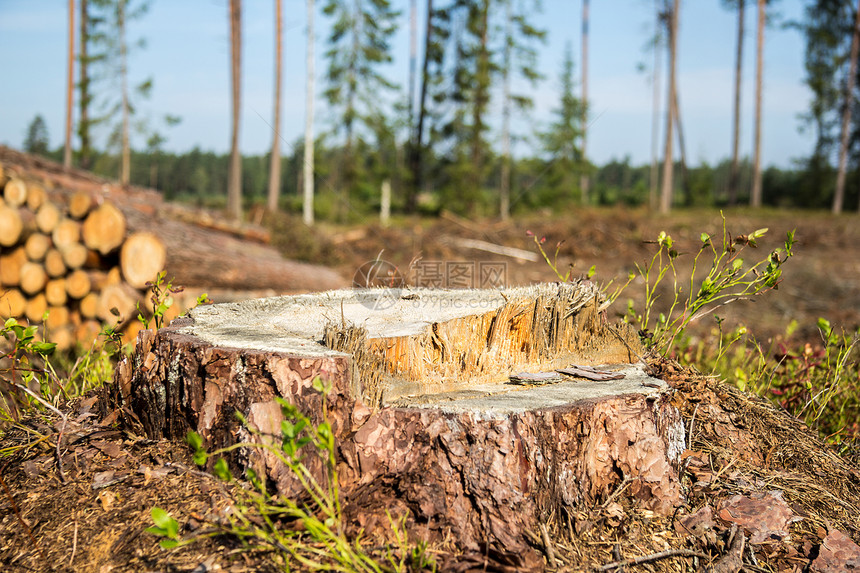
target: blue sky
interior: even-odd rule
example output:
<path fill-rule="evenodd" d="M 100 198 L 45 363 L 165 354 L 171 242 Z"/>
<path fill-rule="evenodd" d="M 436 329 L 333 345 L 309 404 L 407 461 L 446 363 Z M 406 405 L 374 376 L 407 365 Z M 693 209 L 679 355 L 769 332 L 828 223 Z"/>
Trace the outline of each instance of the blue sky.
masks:
<path fill-rule="evenodd" d="M 143 115 L 158 118 L 167 113 L 181 116 L 182 124 L 166 131 L 168 149 L 185 152 L 193 147 L 225 153 L 229 146 L 229 35 L 226 0 L 153 0 L 150 12 L 130 26 L 129 38 L 145 37 L 148 46 L 134 54 L 130 62 L 131 81 L 154 77 L 153 97 L 140 105 Z M 592 0 L 589 66 L 589 93 L 592 109 L 588 148 L 589 159 L 599 164 L 629 155 L 634 163 L 649 163 L 651 155 L 652 88 L 647 74 L 636 70 L 640 63 L 651 69 L 654 56 L 642 50 L 653 33 L 653 0 Z M 46 117 L 52 145 L 60 145 L 63 133 L 67 2 L 59 0 L 0 0 L 0 52 L 4 87 L 0 92 L 0 143 L 20 148 L 28 125 L 37 113 Z M 688 161 L 714 163 L 730 155 L 736 14 L 723 9 L 720 0 L 684 0 L 681 9 L 678 74 Z M 813 145 L 812 135 L 799 133 L 797 115 L 807 110 L 811 95 L 803 83 L 803 36 L 775 25 L 766 31 L 763 154 L 764 165 L 790 166 L 792 160 L 808 155 Z M 244 153 L 264 153 L 271 144 L 274 26 L 272 1 L 246 0 L 243 4 L 244 75 L 240 144 Z M 541 50 L 540 67 L 547 79 L 532 93 L 537 104 L 532 116 L 515 120 L 515 128 L 526 136 L 534 125 L 545 125 L 558 101 L 558 77 L 565 44 L 571 41 L 579 74 L 581 0 L 544 0 L 542 12 L 534 15 L 534 22 L 548 31 L 548 40 Z M 304 132 L 305 0 L 284 0 L 284 73 L 282 134 L 289 145 Z M 743 80 L 741 154 L 751 156 L 756 12 L 748 5 Z M 392 0 L 402 11 L 402 26 L 394 45 L 395 60 L 387 75 L 404 86 L 408 68 L 408 0 Z M 316 21 L 318 79 L 325 73 L 324 53 L 328 22 L 318 13 Z M 782 21 L 803 16 L 800 0 L 782 0 L 775 8 Z M 323 103 L 318 99 L 316 129 L 318 133 L 331 125 Z M 419 12 L 423 12 L 424 0 L 418 0 Z M 96 145 L 104 146 L 103 134 Z"/>

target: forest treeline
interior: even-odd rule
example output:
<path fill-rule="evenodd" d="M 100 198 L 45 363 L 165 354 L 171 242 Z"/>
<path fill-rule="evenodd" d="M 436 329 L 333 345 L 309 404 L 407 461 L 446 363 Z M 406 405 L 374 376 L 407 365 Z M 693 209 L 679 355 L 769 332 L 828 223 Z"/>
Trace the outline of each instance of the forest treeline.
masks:
<path fill-rule="evenodd" d="M 168 199 L 213 208 L 225 208 L 229 154 L 218 154 L 196 148 L 181 154 L 162 152 L 158 154 L 131 152 L 131 184 L 156 188 Z M 763 201 L 766 206 L 792 208 L 829 209 L 833 197 L 821 191 L 821 180 L 833 188 L 836 172 L 832 167 L 824 178 L 805 169 L 783 169 L 772 167 L 763 170 Z M 622 158 L 592 168 L 590 205 L 611 205 L 648 206 L 652 166 L 632 164 L 629 158 Z M 515 160 L 512 167 L 513 193 L 510 208 L 515 214 L 542 208 L 558 209 L 582 204 L 578 188 L 573 192 L 548 180 L 547 163 L 540 158 Z M 716 165 L 703 164 L 686 169 L 687 183 L 675 179 L 677 207 L 729 207 L 729 183 L 731 176 L 731 161 L 727 159 Z M 288 147 L 293 151 L 281 159 L 282 177 L 279 190 L 279 208 L 289 212 L 302 213 L 302 198 L 303 147 L 300 141 Z M 243 199 L 245 208 L 266 205 L 270 162 L 267 154 L 242 157 Z M 338 220 L 340 195 L 337 190 L 324 184 L 328 171 L 326 153 L 317 148 L 318 179 L 315 205 L 316 217 L 325 220 Z M 345 220 L 354 221 L 379 214 L 380 190 L 368 185 L 364 194 L 354 196 Z M 118 160 L 115 155 L 96 153 L 93 169 L 95 173 L 115 177 Z M 449 207 L 434 193 L 424 193 L 417 207 L 418 212 L 431 215 Z M 747 158 L 740 163 L 740 183 L 742 189 L 749 189 L 752 178 L 752 163 Z M 495 189 L 488 187 L 483 198 L 486 214 L 495 216 Z M 62 161 L 62 148 L 36 151 L 56 161 Z M 395 195 L 392 208 L 396 212 L 406 212 L 405 198 Z M 500 162 L 496 157 L 489 178 L 500 176 Z M 849 188 L 856 189 L 860 183 L 854 171 L 849 176 Z M 750 194 L 742 192 L 738 197 L 738 204 L 748 204 Z M 682 172 L 681 162 L 675 162 L 675 170 Z"/>
<path fill-rule="evenodd" d="M 540 0 L 429 0 L 391 1 L 307 0 L 306 128 L 304 137 L 288 146 L 274 137 L 270 154 L 244 157 L 237 144 L 241 105 L 242 0 L 229 0 L 232 125 L 230 154 L 220 155 L 197 149 L 179 154 L 163 151 L 167 135 L 182 119 L 167 114 L 155 125 L 143 123 L 135 113 L 154 85 L 153 78 L 131 87 L 128 81 L 128 53 L 143 44 L 128 33 L 130 23 L 144 15 L 150 0 L 77 0 L 69 0 L 69 75 L 66 144 L 52 155 L 122 182 L 156 187 L 169 198 L 225 207 L 233 218 L 254 201 L 273 209 L 301 210 L 308 225 L 317 217 L 343 221 L 384 208 L 405 212 L 449 210 L 469 215 L 509 216 L 511 212 L 585 204 L 647 205 L 666 213 L 672 207 L 741 204 L 841 209 L 860 203 L 860 117 L 856 63 L 860 33 L 860 0 L 806 0 L 803 21 L 781 24 L 797 28 L 805 42 L 806 83 L 812 94 L 809 110 L 798 125 L 814 134 L 815 150 L 788 170 L 761 167 L 762 58 L 771 1 L 720 0 L 725 9 L 737 12 L 735 89 L 733 106 L 734 144 L 720 165 L 688 165 L 676 81 L 676 55 L 685 48 L 677 42 L 681 0 L 654 1 L 653 68 L 655 118 L 662 117 L 663 144 L 649 165 L 634 165 L 622 158 L 598 167 L 587 159 L 588 126 L 591 119 L 588 92 L 589 0 L 582 0 L 581 62 L 575 62 L 569 45 L 561 69 L 547 76 L 538 62 L 547 33 L 532 23 Z M 742 110 L 739 99 L 746 9 L 757 9 L 755 110 Z M 550 123 L 529 133 L 518 133 L 509 120 L 513 114 L 529 117 L 533 88 L 551 83 L 559 88 Z M 395 32 L 409 22 L 410 72 L 404 86 L 386 76 Z M 280 125 L 282 38 L 282 0 L 275 0 L 273 125 Z M 45 122 L 38 116 L 30 126 L 25 148 L 48 155 Z M 756 141 L 751 159 L 738 156 L 741 121 L 752 122 Z M 323 55 L 314 55 L 314 19 L 322 15 L 329 23 Z M 328 131 L 314 133 L 313 108 L 319 96 L 325 101 Z M 92 143 L 96 128 L 110 133 L 102 150 Z M 146 149 L 131 149 L 132 129 L 145 137 Z M 72 90 L 77 90 L 77 120 L 72 121 Z M 519 138 L 529 138 L 529 146 L 511 145 Z M 418 10 L 425 24 L 418 30 Z M 660 77 L 663 59 L 668 70 Z"/>

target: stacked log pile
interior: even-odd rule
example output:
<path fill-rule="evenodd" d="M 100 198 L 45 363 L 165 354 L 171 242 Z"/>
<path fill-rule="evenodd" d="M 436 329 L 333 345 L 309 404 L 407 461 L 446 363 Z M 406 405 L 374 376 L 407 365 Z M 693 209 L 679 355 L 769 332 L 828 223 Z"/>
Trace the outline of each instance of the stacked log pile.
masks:
<path fill-rule="evenodd" d="M 70 348 L 74 342 L 92 340 L 104 324 L 120 323 L 129 336 L 135 334 L 138 306 L 147 313 L 147 286 L 166 265 L 166 247 L 158 237 L 147 231 L 129 232 L 125 215 L 112 201 L 99 199 L 86 191 L 67 193 L 48 193 L 40 183 L 16 177 L 6 178 L 4 168 L 0 213 L 0 316 L 47 326 L 48 336 L 62 350 Z"/>
<path fill-rule="evenodd" d="M 262 292 L 269 294 L 331 289 L 345 286 L 345 280 L 329 269 L 288 261 L 267 244 L 267 233 L 256 227 L 226 222 L 214 228 L 210 217 L 199 217 L 201 225 L 194 224 L 193 210 L 165 203 L 159 193 L 148 189 L 125 188 L 82 171 L 63 168 L 57 164 L 0 146 L 0 318 L 14 317 L 25 323 L 46 325 L 49 339 L 64 350 L 78 341 L 87 343 L 107 324 L 119 322 L 127 339 L 133 338 L 139 329 L 138 306 L 146 313 L 152 311 L 148 285 L 162 269 L 175 285 L 185 287 L 184 295 L 174 303 L 168 320 L 192 305 L 199 293 L 215 291 L 225 296 L 247 297 Z"/>

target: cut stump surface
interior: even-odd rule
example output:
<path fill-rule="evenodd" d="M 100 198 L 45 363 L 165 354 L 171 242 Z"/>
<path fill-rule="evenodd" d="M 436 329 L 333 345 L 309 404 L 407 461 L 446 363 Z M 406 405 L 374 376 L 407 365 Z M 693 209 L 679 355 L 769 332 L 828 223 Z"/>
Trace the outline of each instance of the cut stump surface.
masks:
<path fill-rule="evenodd" d="M 283 396 L 316 422 L 322 421 L 322 397 L 311 386 L 318 375 L 333 387 L 326 400 L 329 419 L 338 439 L 339 475 L 350 525 L 370 533 L 390 530 L 386 509 L 394 516 L 409 512 L 408 527 L 427 539 L 451 534 L 464 547 L 475 549 L 487 542 L 501 550 L 522 552 L 537 564 L 539 556 L 526 542 L 526 531 L 538 531 L 538 523 L 605 500 L 623 481 L 647 509 L 669 514 L 681 499 L 677 467 L 685 447 L 685 431 L 679 412 L 670 402 L 667 384 L 648 375 L 639 361 L 640 348 L 632 332 L 607 326 L 601 308 L 604 301 L 595 284 L 586 281 L 501 290 L 358 289 L 200 307 L 160 331 L 141 333 L 135 355 L 117 368 L 117 402 L 135 417 L 149 437 L 183 438 L 189 429 L 200 433 L 208 447 L 217 449 L 253 437 L 234 417 L 237 410 L 261 433 L 279 433 L 282 413 L 273 398 Z M 510 383 L 516 373 L 552 371 L 572 365 L 597 365 L 624 378 L 600 381 L 564 376 L 561 382 L 538 385 Z M 300 495 L 300 486 L 286 468 L 250 449 L 233 453 L 232 466 L 250 464 L 265 472 L 284 495 Z M 320 472 L 322 463 L 307 457 L 312 471 Z"/>

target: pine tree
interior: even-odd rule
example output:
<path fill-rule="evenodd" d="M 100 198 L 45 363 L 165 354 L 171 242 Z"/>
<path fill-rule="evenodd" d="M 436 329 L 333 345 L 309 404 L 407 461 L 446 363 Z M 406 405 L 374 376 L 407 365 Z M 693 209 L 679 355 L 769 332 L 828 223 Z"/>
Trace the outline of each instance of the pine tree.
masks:
<path fill-rule="evenodd" d="M 833 185 L 831 158 L 838 150 L 840 163 L 844 161 L 846 170 L 849 152 L 848 146 L 853 142 L 860 141 L 860 117 L 850 114 L 844 160 L 842 156 L 842 128 L 845 118 L 845 112 L 856 104 L 858 93 L 856 81 L 851 94 L 847 94 L 854 29 L 857 20 L 853 0 L 815 0 L 806 7 L 806 18 L 798 25 L 803 31 L 806 39 L 805 60 L 806 75 L 805 82 L 813 95 L 809 112 L 803 116 L 803 128 L 813 128 L 816 143 L 812 156 L 807 159 L 806 168 L 812 188 L 825 189 Z M 838 192 L 834 193 L 831 208 L 834 212 L 841 211 L 844 195 L 844 187 L 842 197 Z"/>
<path fill-rule="evenodd" d="M 90 125 L 104 121 L 112 124 L 108 140 L 109 148 L 120 149 L 120 167 L 119 178 L 122 185 L 130 182 L 131 136 L 132 120 L 137 110 L 136 100 L 149 98 L 152 87 L 152 78 L 146 79 L 132 88 L 129 84 L 128 58 L 131 50 L 144 47 L 145 43 L 142 39 L 130 44 L 127 38 L 128 24 L 145 15 L 149 6 L 149 0 L 91 0 L 96 15 L 94 20 L 100 24 L 98 32 L 88 31 L 88 40 L 101 50 L 96 57 L 90 57 L 90 62 L 98 67 L 100 79 L 107 84 L 101 104 L 103 115 L 96 120 L 86 120 Z M 141 122 L 135 122 L 136 131 L 145 134 L 145 125 Z"/>
<path fill-rule="evenodd" d="M 46 156 L 49 150 L 49 136 L 46 123 L 42 115 L 38 113 L 28 126 L 24 142 L 24 148 L 25 152 Z"/>
<path fill-rule="evenodd" d="M 500 189 L 500 217 L 505 220 L 510 216 L 511 158 L 510 114 L 515 110 L 525 112 L 531 110 L 533 103 L 532 98 L 525 94 L 512 94 L 510 81 L 518 76 L 524 78 L 534 87 L 543 76 L 537 70 L 537 51 L 534 43 L 545 39 L 545 31 L 537 29 L 529 23 L 528 16 L 540 10 L 540 2 L 535 0 L 518 2 L 515 8 L 512 0 L 505 0 L 505 16 L 503 58 L 500 67 L 502 76 L 503 90 L 502 113 L 503 117 L 502 130 L 502 159 Z"/>
<path fill-rule="evenodd" d="M 446 208 L 474 215 L 478 213 L 491 150 L 486 137 L 489 129 L 488 114 L 493 76 L 498 72 L 498 64 L 492 57 L 490 41 L 490 14 L 491 0 L 456 0 L 443 11 L 451 31 L 448 59 L 453 63 L 439 66 L 436 74 L 449 76 L 452 80 L 433 96 L 435 101 L 453 105 L 454 112 L 439 116 L 432 135 L 433 144 L 443 144 L 447 151 L 444 158 L 445 176 L 443 199 Z"/>
<path fill-rule="evenodd" d="M 426 158 L 432 146 L 432 141 L 425 144 L 425 132 L 430 131 L 430 140 L 435 140 L 436 131 L 430 124 L 438 121 L 439 115 L 435 105 L 445 96 L 441 89 L 444 79 L 443 67 L 446 43 L 450 35 L 449 23 L 450 19 L 448 10 L 434 8 L 434 0 L 427 0 L 426 23 L 420 88 L 417 109 L 417 115 L 408 147 L 408 162 L 411 179 L 406 198 L 406 210 L 413 213 L 417 206 L 417 196 L 424 184 Z"/>
<path fill-rule="evenodd" d="M 539 134 L 543 152 L 547 155 L 546 186 L 550 195 L 548 199 L 553 202 L 559 200 L 576 200 L 578 187 L 577 179 L 585 167 L 583 161 L 582 149 L 581 145 L 584 132 L 582 124 L 582 101 L 575 95 L 574 63 L 571 44 L 567 44 L 561 71 L 559 77 L 561 92 L 559 106 L 552 110 L 553 120 L 547 131 Z"/>
<path fill-rule="evenodd" d="M 362 139 L 367 136 L 372 124 L 379 116 L 379 110 L 384 103 L 386 95 L 396 86 L 383 75 L 381 68 L 391 61 L 390 42 L 396 30 L 396 19 L 400 13 L 392 9 L 390 0 L 326 0 L 322 11 L 334 21 L 328 43 L 329 47 L 325 55 L 329 62 L 325 97 L 333 111 L 334 135 L 343 137 L 344 149 L 340 160 L 342 196 L 339 214 L 344 218 L 349 207 L 349 196 L 358 189 L 362 166 L 357 151 Z"/>

